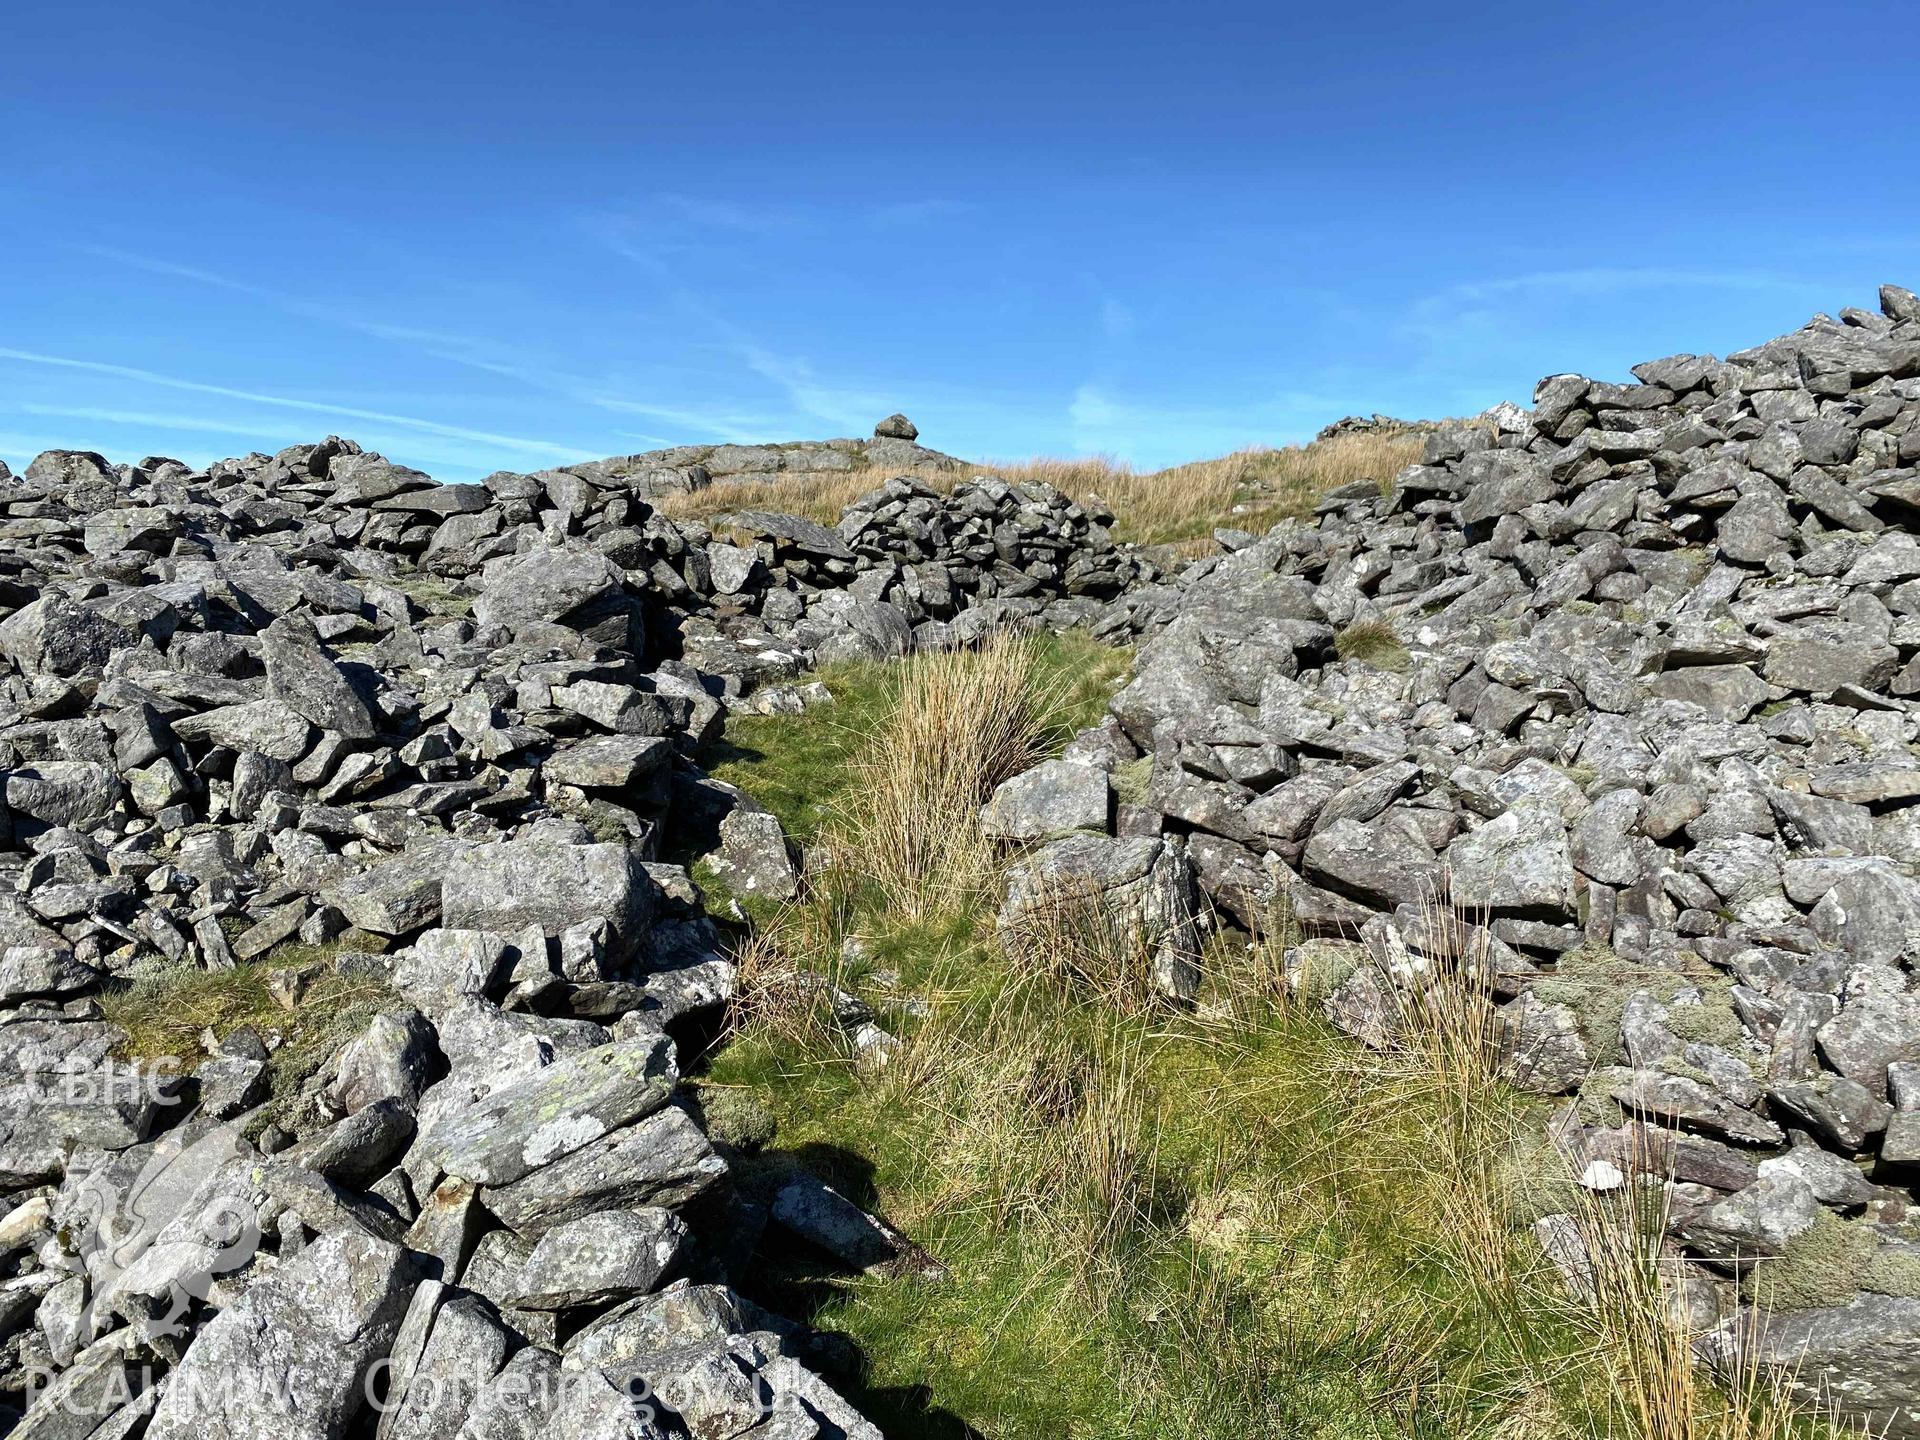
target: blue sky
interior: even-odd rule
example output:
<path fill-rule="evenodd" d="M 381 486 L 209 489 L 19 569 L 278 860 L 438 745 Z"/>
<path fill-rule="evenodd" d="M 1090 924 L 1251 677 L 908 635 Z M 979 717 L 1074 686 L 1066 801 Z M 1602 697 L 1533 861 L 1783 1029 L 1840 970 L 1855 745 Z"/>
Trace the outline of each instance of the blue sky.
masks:
<path fill-rule="evenodd" d="M 857 434 L 902 408 L 934 446 L 975 458 L 1106 452 L 1149 466 L 1303 437 L 1344 413 L 1457 414 L 1528 395 L 1537 376 L 1561 368 L 1619 377 L 1632 362 L 1680 350 L 1736 350 L 1847 304 L 1870 306 L 1883 279 L 1920 287 L 1920 131 L 1892 67 L 1920 50 L 1920 7 L 1903 3 L 1483 4 L 1004 4 L 572 4 L 94 5 L 15 7 L 0 70 L 0 455 L 16 466 L 51 445 L 206 459 L 338 432 L 450 480 L 686 442 Z"/>

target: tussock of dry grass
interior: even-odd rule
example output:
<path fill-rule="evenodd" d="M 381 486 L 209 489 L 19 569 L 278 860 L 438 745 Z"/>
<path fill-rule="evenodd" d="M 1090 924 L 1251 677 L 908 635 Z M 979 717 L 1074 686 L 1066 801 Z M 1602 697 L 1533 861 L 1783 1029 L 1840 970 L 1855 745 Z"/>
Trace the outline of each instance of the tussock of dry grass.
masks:
<path fill-rule="evenodd" d="M 1098 497 L 1113 512 L 1119 537 L 1146 543 L 1178 543 L 1205 539 L 1215 528 L 1230 527 L 1259 533 L 1287 518 L 1308 515 L 1326 492 L 1359 481 L 1387 485 L 1401 469 L 1419 459 L 1424 442 L 1420 436 L 1352 434 L 1300 446 L 1250 448 L 1222 457 L 1143 474 L 1107 458 L 1072 460 L 1039 459 L 992 466 L 993 472 L 1011 481 L 1037 481 L 1053 485 L 1084 502 Z"/>
<path fill-rule="evenodd" d="M 1286 518 L 1307 515 L 1327 491 L 1359 481 L 1387 485 L 1400 470 L 1419 458 L 1423 442 L 1418 435 L 1349 434 L 1302 446 L 1245 449 L 1227 456 L 1144 473 L 1106 457 L 988 462 L 914 477 L 942 492 L 977 474 L 992 474 L 1014 483 L 1047 483 L 1085 502 L 1098 500 L 1113 512 L 1118 538 L 1149 544 L 1193 545 L 1221 526 L 1261 532 Z M 730 510 L 757 509 L 800 515 L 827 525 L 836 523 L 844 507 L 898 473 L 894 468 L 864 466 L 845 471 L 784 473 L 769 480 L 720 482 L 692 494 L 667 496 L 654 503 L 661 513 L 680 520 L 702 520 Z"/>
<path fill-rule="evenodd" d="M 650 503 L 661 513 L 676 520 L 707 520 L 726 511 L 753 509 L 802 516 L 828 526 L 836 524 L 845 507 L 900 473 L 900 468 L 861 465 L 848 470 L 782 473 L 766 481 L 737 480 L 717 482 L 697 492 L 669 495 Z M 975 471 L 963 468 L 943 472 L 923 471 L 912 477 L 944 493 Z"/>
<path fill-rule="evenodd" d="M 1340 658 L 1359 661 L 1381 670 L 1396 671 L 1405 670 L 1409 659 L 1406 647 L 1390 624 L 1379 620 L 1361 620 L 1347 626 L 1336 636 L 1335 648 Z"/>
<path fill-rule="evenodd" d="M 996 787 L 1035 762 L 1060 696 L 1048 690 L 1034 645 L 1020 637 L 998 636 L 977 650 L 956 650 L 917 657 L 903 667 L 895 703 L 868 741 L 859 763 L 862 775 L 857 804 L 843 818 L 861 874 L 880 888 L 896 916 L 917 921 L 951 910 L 980 893 L 995 874 L 995 856 L 981 829 L 979 810 Z"/>
<path fill-rule="evenodd" d="M 1699 1361 L 1694 1333 L 1670 1290 L 1679 1271 L 1665 1244 L 1671 1205 L 1670 1174 L 1659 1168 L 1656 1157 L 1642 1145 L 1628 1160 L 1624 1184 L 1610 1191 L 1577 1190 L 1571 1216 L 1584 1262 L 1581 1293 L 1574 1296 L 1577 1319 L 1593 1334 L 1598 1358 L 1612 1379 L 1611 1397 L 1616 1424 L 1635 1440 L 1779 1440 L 1811 1434 L 1863 1435 L 1866 1429 L 1843 1422 L 1829 1406 L 1806 1407 L 1795 1402 L 1793 1368 L 1762 1367 L 1752 1347 L 1737 1345 L 1717 1375 Z"/>
<path fill-rule="evenodd" d="M 1112 904 L 1104 892 L 1081 877 L 1063 876 L 1045 884 L 1030 900 L 1017 924 L 1001 936 L 1003 946 L 1012 964 L 1070 994 L 1090 997 L 1120 1013 L 1139 1013 L 1154 1006 L 1157 996 L 1153 981 L 1151 951 L 1138 927 Z"/>

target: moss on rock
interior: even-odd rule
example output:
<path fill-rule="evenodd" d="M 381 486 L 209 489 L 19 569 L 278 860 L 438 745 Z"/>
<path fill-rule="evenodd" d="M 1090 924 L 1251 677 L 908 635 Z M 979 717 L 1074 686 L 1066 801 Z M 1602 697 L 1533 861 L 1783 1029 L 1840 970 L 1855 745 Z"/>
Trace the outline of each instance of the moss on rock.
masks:
<path fill-rule="evenodd" d="M 1115 796 L 1121 803 L 1138 806 L 1145 803 L 1151 779 L 1153 763 L 1151 755 L 1121 764 L 1111 773 L 1111 783 Z"/>
<path fill-rule="evenodd" d="M 1649 991 L 1668 1011 L 1667 1026 L 1678 1039 L 1716 1045 L 1738 1055 L 1745 1031 L 1731 1003 L 1731 981 L 1701 961 L 1681 972 L 1626 960 L 1605 947 L 1587 944 L 1561 957 L 1551 976 L 1536 983 L 1534 993 L 1539 1000 L 1566 1005 L 1575 1013 L 1596 1067 L 1624 1063 L 1621 1024 L 1627 1003 L 1638 991 Z M 1675 1004 L 1685 991 L 1697 991 L 1697 1000 Z"/>
<path fill-rule="evenodd" d="M 1871 1227 L 1861 1222 L 1845 1220 L 1829 1211 L 1822 1211 L 1812 1226 L 1788 1242 L 1780 1256 L 1759 1262 L 1743 1282 L 1743 1294 L 1751 1301 L 1772 1311 L 1799 1311 L 1840 1305 L 1863 1288 L 1863 1281 L 1873 1263 L 1880 1239 Z"/>
<path fill-rule="evenodd" d="M 772 1143 L 777 1133 L 777 1119 L 772 1109 L 751 1090 L 732 1086 L 701 1086 L 698 1092 L 701 1113 L 711 1137 L 716 1141 L 750 1153 L 762 1150 Z"/>

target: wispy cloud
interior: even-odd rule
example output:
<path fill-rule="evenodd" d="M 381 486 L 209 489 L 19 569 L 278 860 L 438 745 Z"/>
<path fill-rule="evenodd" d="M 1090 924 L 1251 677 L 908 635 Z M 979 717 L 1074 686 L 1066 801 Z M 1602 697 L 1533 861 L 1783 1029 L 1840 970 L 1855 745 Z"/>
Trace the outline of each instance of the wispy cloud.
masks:
<path fill-rule="evenodd" d="M 1811 313 L 1832 293 L 1815 279 L 1773 269 L 1681 265 L 1597 266 L 1533 269 L 1456 283 L 1427 294 L 1407 306 L 1390 334 L 1411 348 L 1409 373 L 1421 377 L 1428 402 L 1475 409 L 1501 398 L 1525 401 L 1531 375 L 1553 368 L 1624 369 L 1625 358 L 1603 338 L 1620 329 L 1622 316 L 1636 316 L 1633 328 L 1647 335 L 1669 334 L 1671 343 L 1698 343 L 1699 329 L 1667 324 L 1674 316 L 1713 316 L 1743 309 Z"/>
<path fill-rule="evenodd" d="M 1494 323 L 1518 306 L 1538 306 L 1564 301 L 1625 297 L 1659 291 L 1729 291 L 1817 296 L 1819 288 L 1811 282 L 1765 271 L 1734 269 L 1599 266 L 1534 271 L 1455 284 L 1418 299 L 1407 310 L 1400 330 L 1409 337 L 1430 341 L 1457 341 L 1466 325 Z"/>
<path fill-rule="evenodd" d="M 881 407 L 886 403 L 870 392 L 824 383 L 806 360 L 780 356 L 753 342 L 741 342 L 738 349 L 751 370 L 780 388 L 797 411 L 807 416 L 857 431 L 885 412 Z"/>
<path fill-rule="evenodd" d="M 681 279 L 678 271 L 660 251 L 621 228 L 593 227 L 607 248 L 645 270 L 659 282 L 664 296 L 694 323 L 709 331 L 724 351 L 734 356 L 746 371 L 776 388 L 793 412 L 788 423 L 801 419 L 819 420 L 857 433 L 894 406 L 870 390 L 824 380 L 806 357 L 781 353 L 721 311 L 719 307 Z M 710 430 L 755 430 L 762 439 L 769 433 L 767 417 L 726 416 L 700 413 Z M 687 411 L 623 402 L 616 407 L 680 422 L 697 418 Z"/>
<path fill-rule="evenodd" d="M 883 203 L 872 207 L 865 212 L 867 222 L 879 228 L 909 227 L 926 224 L 969 213 L 977 209 L 973 202 L 952 198 L 928 197 Z"/>
<path fill-rule="evenodd" d="M 185 280 L 263 301 L 291 314 L 386 340 L 452 351 L 470 351 L 490 344 L 471 337 L 415 327 L 401 326 L 363 316 L 336 302 L 318 302 L 207 269 L 111 247 L 90 244 L 78 247 L 82 252 L 152 274 Z M 456 355 L 448 354 L 439 358 L 456 359 Z"/>
<path fill-rule="evenodd" d="M 766 238 L 805 234 L 844 233 L 850 225 L 882 230 L 919 226 L 962 215 L 976 209 L 972 202 L 952 197 L 926 196 L 873 203 L 850 203 L 838 196 L 829 204 L 749 203 L 730 197 L 704 197 L 671 191 L 656 197 L 641 213 L 665 211 L 669 218 L 708 229 Z"/>
<path fill-rule="evenodd" d="M 610 410 L 663 421 L 707 440 L 717 440 L 730 443 L 762 443 L 776 431 L 781 422 L 767 417 L 703 409 L 663 406 L 611 397 L 603 397 L 595 402 Z"/>
<path fill-rule="evenodd" d="M 205 383 L 130 366 L 0 347 L 0 359 L 36 366 L 98 374 L 174 390 L 270 406 L 336 418 L 380 423 L 450 439 L 485 444 L 561 461 L 589 458 L 585 451 L 549 441 L 462 427 L 417 417 Z"/>
<path fill-rule="evenodd" d="M 8 407 L 19 414 L 195 433 L 238 435 L 257 439 L 270 431 L 272 426 L 259 423 L 244 423 L 207 417 L 127 410 L 104 407 L 55 405 L 36 403 L 18 403 Z"/>
<path fill-rule="evenodd" d="M 732 199 L 699 197 L 678 193 L 667 193 L 657 197 L 656 205 L 679 219 L 702 227 L 753 236 L 775 236 L 813 227 L 817 218 L 807 211 L 767 204 L 749 205 Z"/>
<path fill-rule="evenodd" d="M 1658 288 L 1725 289 L 1757 291 L 1800 291 L 1809 288 L 1809 283 L 1762 271 L 1697 269 L 1664 267 L 1587 267 L 1532 272 L 1451 286 L 1418 302 L 1418 306 L 1443 307 L 1450 304 L 1473 304 L 1519 294 L 1542 292 L 1587 295 L 1603 295 Z"/>

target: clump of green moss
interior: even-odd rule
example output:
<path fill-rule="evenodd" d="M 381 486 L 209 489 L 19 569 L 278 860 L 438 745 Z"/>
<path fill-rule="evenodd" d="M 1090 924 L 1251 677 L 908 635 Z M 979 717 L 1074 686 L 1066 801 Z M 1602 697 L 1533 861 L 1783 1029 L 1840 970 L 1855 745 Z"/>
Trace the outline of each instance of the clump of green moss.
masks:
<path fill-rule="evenodd" d="M 1609 1095 L 1595 1088 L 1582 1088 L 1575 1097 L 1575 1108 L 1579 1119 L 1586 1125 L 1609 1129 L 1617 1128 L 1625 1122 L 1626 1113 L 1623 1107 Z"/>
<path fill-rule="evenodd" d="M 1335 640 L 1335 650 L 1342 659 L 1358 661 L 1381 670 L 1402 672 L 1408 665 L 1408 653 L 1404 644 L 1389 623 L 1377 620 L 1357 621 L 1340 631 Z"/>
<path fill-rule="evenodd" d="M 1712 1045 L 1738 1054 L 1747 1033 L 1731 1003 L 1730 985 L 1723 981 L 1710 987 L 1697 981 L 1693 984 L 1700 992 L 1699 1003 L 1670 1004 L 1666 1023 L 1669 1030 L 1679 1039 Z"/>
<path fill-rule="evenodd" d="M 1700 1068 L 1689 1064 L 1676 1057 L 1669 1057 L 1660 1061 L 1657 1068 L 1664 1074 L 1678 1078 L 1690 1080 L 1700 1085 L 1710 1087 L 1712 1083 L 1712 1077 Z"/>
<path fill-rule="evenodd" d="M 1312 1006 L 1321 1004 L 1358 969 L 1365 953 L 1353 942 L 1334 940 L 1309 940 L 1294 949 L 1289 956 L 1295 999 Z"/>
<path fill-rule="evenodd" d="M 707 1085 L 699 1088 L 698 1097 L 702 1115 L 709 1133 L 714 1140 L 750 1153 L 759 1151 L 771 1144 L 777 1133 L 777 1119 L 771 1108 L 750 1090 L 744 1087 Z"/>
<path fill-rule="evenodd" d="M 1882 1245 L 1874 1254 L 1861 1274 L 1861 1289 L 1878 1294 L 1909 1298 L 1920 1298 L 1920 1253 L 1910 1247 Z"/>
<path fill-rule="evenodd" d="M 1602 946 L 1586 945 L 1561 957 L 1551 976 L 1536 983 L 1533 993 L 1542 1001 L 1566 1005 L 1575 1013 L 1596 1066 L 1623 1063 L 1621 1024 L 1627 1002 L 1643 989 L 1668 1008 L 1667 1026 L 1678 1039 L 1711 1044 L 1738 1053 L 1744 1030 L 1731 1004 L 1729 980 L 1703 963 L 1683 973 L 1629 961 Z M 1697 991 L 1698 1002 L 1674 1004 L 1684 990 Z"/>
<path fill-rule="evenodd" d="M 1759 1263 L 1742 1284 L 1747 1299 L 1774 1311 L 1794 1311 L 1837 1306 L 1861 1292 L 1903 1297 L 1920 1297 L 1920 1252 L 1909 1246 L 1884 1244 L 1874 1226 L 1863 1220 L 1847 1220 L 1823 1210 L 1810 1228 L 1790 1240 L 1779 1257 Z"/>
<path fill-rule="evenodd" d="M 1118 765 L 1111 774 L 1111 784 L 1116 797 L 1122 804 L 1141 805 L 1146 799 L 1152 774 L 1153 762 L 1151 755 Z"/>
<path fill-rule="evenodd" d="M 1862 1278 L 1871 1263 L 1879 1240 L 1870 1228 L 1823 1210 L 1811 1227 L 1789 1241 L 1779 1257 L 1758 1262 L 1742 1285 L 1746 1298 L 1772 1311 L 1794 1311 L 1821 1308 L 1841 1303 L 1861 1289 Z"/>

